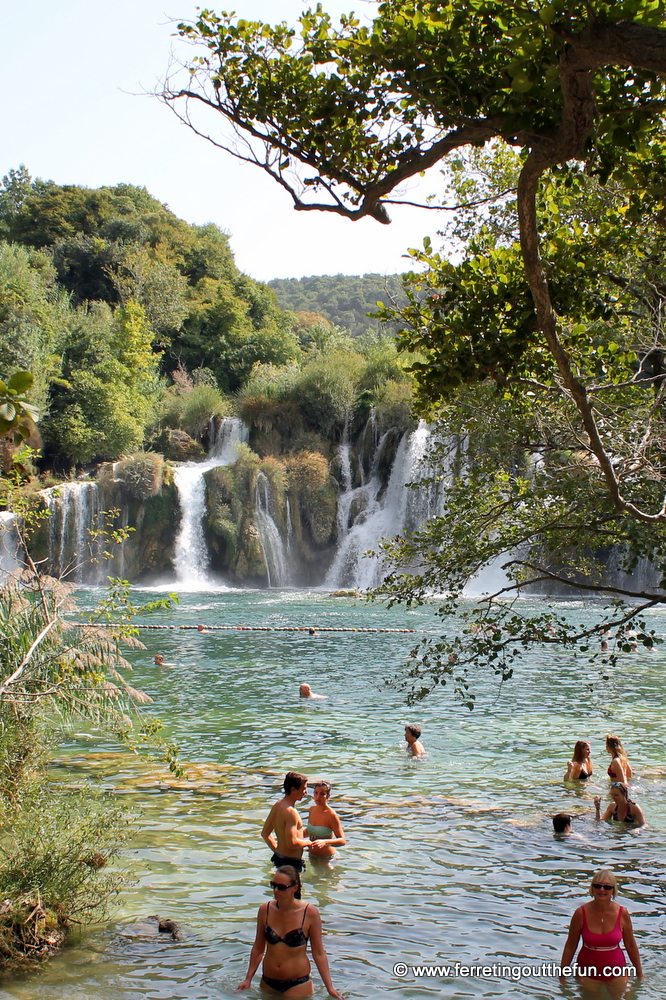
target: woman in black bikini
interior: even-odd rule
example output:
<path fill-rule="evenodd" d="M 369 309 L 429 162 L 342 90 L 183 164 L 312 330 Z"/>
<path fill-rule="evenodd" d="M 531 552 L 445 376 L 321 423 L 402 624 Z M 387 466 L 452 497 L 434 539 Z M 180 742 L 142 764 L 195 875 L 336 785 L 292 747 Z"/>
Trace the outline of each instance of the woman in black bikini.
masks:
<path fill-rule="evenodd" d="M 591 758 L 591 748 L 588 741 L 578 740 L 575 745 L 572 759 L 568 762 L 564 780 L 586 780 L 593 774 L 593 766 Z"/>
<path fill-rule="evenodd" d="M 645 825 L 646 821 L 643 811 L 636 803 L 629 799 L 628 788 L 624 782 L 611 782 L 610 795 L 613 801 L 608 806 L 603 816 L 600 815 L 601 801 L 600 797 L 595 797 L 594 801 L 596 814 L 596 819 L 611 821 Z"/>
<path fill-rule="evenodd" d="M 310 962 L 306 953 L 308 941 L 311 945 L 313 959 L 329 994 L 337 1000 L 342 1000 L 341 995 L 332 985 L 327 957 L 323 947 L 321 921 L 316 905 L 302 903 L 300 876 L 292 866 L 282 866 L 277 869 L 270 884 L 273 891 L 273 900 L 261 905 L 257 917 L 257 929 L 246 977 L 237 990 L 249 989 L 253 977 L 263 957 L 261 987 L 269 991 L 288 997 L 305 997 L 315 993 L 310 973 Z"/>

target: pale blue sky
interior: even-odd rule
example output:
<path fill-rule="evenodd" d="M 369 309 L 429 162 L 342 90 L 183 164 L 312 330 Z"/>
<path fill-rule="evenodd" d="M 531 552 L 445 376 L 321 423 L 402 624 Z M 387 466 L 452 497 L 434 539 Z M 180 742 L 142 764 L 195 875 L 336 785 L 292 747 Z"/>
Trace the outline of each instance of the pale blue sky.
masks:
<path fill-rule="evenodd" d="M 91 0 L 5 0 L 2 9 L 0 44 L 0 176 L 24 162 L 33 176 L 92 187 L 123 182 L 142 185 L 190 223 L 214 222 L 229 232 L 238 267 L 259 280 L 319 274 L 395 273 L 410 266 L 403 256 L 408 247 L 421 247 L 424 234 L 436 238 L 437 214 L 408 208 L 392 209 L 393 222 L 388 228 L 368 219 L 357 223 L 320 213 L 296 213 L 287 194 L 257 168 L 241 163 L 194 135 L 158 100 L 143 94 L 154 90 L 167 72 L 171 50 L 183 44 L 173 37 L 176 21 L 195 17 L 194 0 L 114 0 L 114 4 Z M 293 24 L 308 0 L 224 0 L 213 8 L 236 10 L 240 16 L 274 22 L 285 20 Z M 334 15 L 352 10 L 369 16 L 376 5 L 358 0 L 324 0 L 324 7 Z"/>

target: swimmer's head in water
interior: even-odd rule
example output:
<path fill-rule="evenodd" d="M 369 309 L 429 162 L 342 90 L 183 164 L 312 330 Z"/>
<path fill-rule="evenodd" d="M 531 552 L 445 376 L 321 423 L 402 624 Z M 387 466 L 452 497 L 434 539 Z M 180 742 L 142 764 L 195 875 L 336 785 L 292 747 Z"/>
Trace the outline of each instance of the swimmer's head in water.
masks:
<path fill-rule="evenodd" d="M 156 654 L 154 658 L 154 663 L 158 665 L 162 665 L 164 661 L 164 656 L 161 654 Z"/>
<path fill-rule="evenodd" d="M 405 726 L 405 732 L 410 734 L 417 740 L 421 738 L 422 730 L 420 726 L 416 724 L 410 724 Z"/>
<path fill-rule="evenodd" d="M 312 692 L 310 685 L 306 683 L 302 683 L 299 689 L 299 693 L 301 697 L 310 697 Z"/>
<path fill-rule="evenodd" d="M 570 815 L 565 813 L 557 813 L 552 818 L 553 828 L 556 833 L 565 833 L 571 826 L 572 819 Z"/>
<path fill-rule="evenodd" d="M 589 896 L 594 896 L 594 891 L 593 884 L 612 885 L 612 898 L 614 899 L 617 894 L 617 880 L 615 875 L 610 869 L 602 869 L 594 873 L 591 880 L 589 891 Z"/>
<path fill-rule="evenodd" d="M 622 782 L 611 782 L 610 794 L 614 801 L 617 803 L 623 799 L 628 800 L 629 791 L 627 785 Z"/>
<path fill-rule="evenodd" d="M 283 784 L 284 793 L 287 795 L 293 790 L 303 788 L 304 793 L 307 786 L 308 777 L 298 772 L 288 772 L 285 777 Z"/>

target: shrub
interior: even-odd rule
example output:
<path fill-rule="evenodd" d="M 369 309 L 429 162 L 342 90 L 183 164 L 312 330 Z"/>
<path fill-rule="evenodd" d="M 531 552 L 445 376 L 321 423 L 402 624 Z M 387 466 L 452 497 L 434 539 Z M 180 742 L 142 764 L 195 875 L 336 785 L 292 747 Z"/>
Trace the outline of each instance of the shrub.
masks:
<path fill-rule="evenodd" d="M 238 407 L 238 414 L 245 423 L 267 434 L 276 431 L 286 439 L 290 439 L 301 433 L 303 428 L 301 417 L 297 403 L 293 400 L 275 398 L 261 394 L 242 397 Z"/>
<path fill-rule="evenodd" d="M 138 452 L 122 460 L 116 465 L 114 478 L 123 484 L 130 494 L 140 500 L 144 501 L 160 492 L 163 480 L 164 459 L 161 454 L 150 452 Z"/>
<path fill-rule="evenodd" d="M 356 400 L 358 382 L 363 368 L 363 360 L 360 355 L 349 351 L 334 351 L 329 353 L 318 355 L 304 367 L 293 391 L 293 398 L 297 402 L 306 421 L 326 436 L 330 433 L 334 425 L 343 423 L 353 408 Z"/>
<path fill-rule="evenodd" d="M 163 426 L 184 431 L 192 437 L 201 438 L 207 430 L 211 419 L 216 416 L 227 416 L 230 411 L 230 404 L 213 385 L 203 382 L 188 390 L 182 391 L 170 389 L 166 394 L 162 404 L 161 421 Z"/>
<path fill-rule="evenodd" d="M 412 429 L 415 424 L 415 420 L 412 414 L 413 390 L 411 381 L 388 381 L 378 396 L 376 411 L 378 423 L 381 432 L 393 427 L 401 430 Z"/>
<path fill-rule="evenodd" d="M 330 477 L 327 460 L 321 453 L 304 451 L 292 457 L 287 466 L 289 475 L 290 493 L 297 500 L 301 517 L 309 527 L 312 539 L 316 545 L 325 545 L 331 540 L 335 532 L 337 504 L 337 493 Z"/>

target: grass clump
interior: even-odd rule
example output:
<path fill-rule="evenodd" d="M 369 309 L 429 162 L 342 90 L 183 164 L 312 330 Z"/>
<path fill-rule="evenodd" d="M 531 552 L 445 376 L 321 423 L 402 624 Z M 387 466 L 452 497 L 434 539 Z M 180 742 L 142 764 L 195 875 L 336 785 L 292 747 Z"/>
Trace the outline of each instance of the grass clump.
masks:
<path fill-rule="evenodd" d="M 114 478 L 123 484 L 129 494 L 142 502 L 160 493 L 163 481 L 164 459 L 162 455 L 154 452 L 137 452 L 123 459 L 115 465 Z"/>

